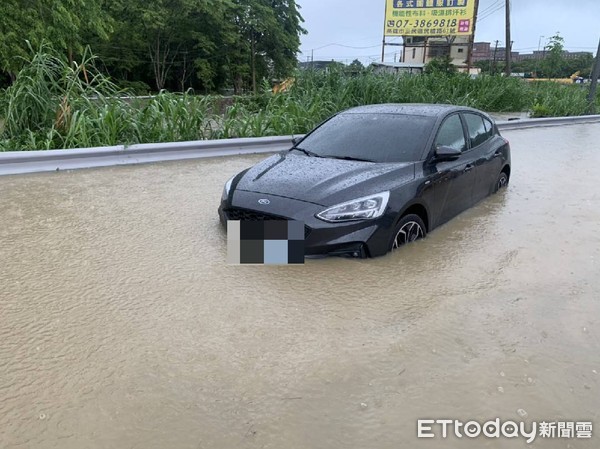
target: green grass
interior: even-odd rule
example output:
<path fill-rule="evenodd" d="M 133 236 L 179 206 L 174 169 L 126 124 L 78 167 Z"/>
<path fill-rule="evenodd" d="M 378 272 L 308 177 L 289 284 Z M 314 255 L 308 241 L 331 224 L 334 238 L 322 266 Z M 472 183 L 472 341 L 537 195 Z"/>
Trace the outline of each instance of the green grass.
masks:
<path fill-rule="evenodd" d="M 304 133 L 334 113 L 358 105 L 384 103 L 443 103 L 469 106 L 491 112 L 529 111 L 534 116 L 564 116 L 585 114 L 587 90 L 578 85 L 561 85 L 548 82 L 528 83 L 518 79 L 485 75 L 472 79 L 465 75 L 430 74 L 414 76 L 379 75 L 367 72 L 351 76 L 341 71 L 318 72 L 312 71 L 298 73 L 291 89 L 284 93 L 272 94 L 267 84 L 259 95 L 238 97 L 224 111 L 220 110 L 221 98 L 216 96 L 196 96 L 189 93 L 177 94 L 162 92 L 148 101 L 130 103 L 118 97 L 128 94 L 95 68 L 96 58 L 87 50 L 80 63 L 70 66 L 55 55 L 50 47 L 42 45 L 31 57 L 12 85 L 0 94 L 0 150 L 30 150 L 85 147 L 140 143 L 297 134 Z"/>

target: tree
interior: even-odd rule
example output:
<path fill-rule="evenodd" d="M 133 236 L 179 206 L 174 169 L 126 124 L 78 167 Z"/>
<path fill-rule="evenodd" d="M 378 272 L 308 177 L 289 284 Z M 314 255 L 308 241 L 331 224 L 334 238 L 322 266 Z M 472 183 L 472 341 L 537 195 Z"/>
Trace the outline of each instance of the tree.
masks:
<path fill-rule="evenodd" d="M 365 68 L 363 64 L 357 59 L 355 59 L 347 66 L 346 71 L 350 73 L 361 73 Z"/>
<path fill-rule="evenodd" d="M 566 69 L 564 76 L 570 76 L 576 72 L 580 72 L 580 76 L 586 78 L 590 78 L 591 74 L 594 63 L 594 58 L 592 53 L 587 53 L 582 55 L 575 58 L 569 59 L 565 61 Z"/>
<path fill-rule="evenodd" d="M 186 22 L 189 18 L 191 9 L 195 6 L 193 0 L 146 0 L 142 2 L 141 21 L 146 39 L 146 45 L 152 66 L 157 89 L 161 90 L 165 87 L 168 75 L 180 53 L 185 40 L 184 33 L 190 28 Z"/>
<path fill-rule="evenodd" d="M 190 87 L 210 91 L 226 82 L 227 78 L 223 69 L 225 54 L 224 48 L 232 41 L 233 30 L 229 21 L 233 4 L 227 0 L 114 0 L 108 6 L 108 11 L 115 19 L 114 30 L 107 42 L 91 38 L 93 47 L 105 64 L 107 70 L 115 77 L 131 82 L 142 81 L 160 90 L 165 88 L 184 91 Z"/>
<path fill-rule="evenodd" d="M 153 86 L 157 89 L 185 90 L 191 87 L 209 92 L 233 85 L 237 94 L 251 86 L 254 91 L 261 80 L 288 77 L 296 67 L 301 34 L 306 32 L 301 26 L 302 20 L 296 0 L 3 0 L 0 18 L 0 74 L 17 72 L 21 64 L 19 56 L 25 57 L 28 53 L 27 38 L 35 49 L 45 40 L 71 60 L 81 52 L 84 44 L 89 44 L 102 63 L 103 69 L 122 85 Z"/>
<path fill-rule="evenodd" d="M 229 0 L 202 0 L 190 14 L 190 34 L 193 59 L 193 77 L 203 90 L 210 91 L 223 86 L 230 81 L 228 66 L 229 49 L 236 51 L 233 46 L 237 40 L 237 32 L 231 22 L 234 8 L 233 3 Z M 185 61 L 178 67 L 180 72 L 184 71 Z"/>
<path fill-rule="evenodd" d="M 564 47 L 564 38 L 561 37 L 559 31 L 553 36 L 551 37 L 548 44 L 545 48 L 547 53 L 542 65 L 545 73 L 552 78 L 560 77 L 565 68 Z"/>
<path fill-rule="evenodd" d="M 148 63 L 149 59 L 146 46 L 146 38 L 143 32 L 143 25 L 140 21 L 140 2 L 136 0 L 117 0 L 106 3 L 105 12 L 113 19 L 113 28 L 108 40 L 101 39 L 93 35 L 86 36 L 90 46 L 102 61 L 107 71 L 116 79 L 128 81 L 132 78 L 152 84 L 152 78 Z"/>
<path fill-rule="evenodd" d="M 448 55 L 434 58 L 426 64 L 424 68 L 424 72 L 428 74 L 433 73 L 441 73 L 452 74 L 456 73 L 457 69 L 452 63 L 452 58 Z"/>
<path fill-rule="evenodd" d="M 101 38 L 107 38 L 112 28 L 112 20 L 105 10 L 104 0 L 3 0 L 2 11 L 0 15 L 0 69 L 12 74 L 16 73 L 22 65 L 21 57 L 25 57 L 28 53 L 28 40 L 35 49 L 45 41 L 50 42 L 56 50 L 63 50 L 71 63 L 75 53 L 80 53 L 84 46 L 84 34 L 94 34 Z"/>
<path fill-rule="evenodd" d="M 482 74 L 492 74 L 494 69 L 493 64 L 491 60 L 482 60 L 478 61 L 474 61 L 473 66 L 480 69 Z"/>
<path fill-rule="evenodd" d="M 534 77 L 534 74 L 540 75 L 540 72 L 538 68 L 539 63 L 538 60 L 531 58 L 533 59 L 525 59 L 518 61 L 512 61 L 512 69 L 513 73 L 524 73 L 526 78 Z"/>
<path fill-rule="evenodd" d="M 191 44 L 190 34 L 193 30 L 190 20 L 192 11 L 200 8 L 202 0 L 118 0 L 109 6 L 110 12 L 117 20 L 115 31 L 108 46 L 102 48 L 102 56 L 116 54 L 115 50 L 124 50 L 126 55 L 119 55 L 127 65 L 134 67 L 143 62 L 146 70 L 150 69 L 153 83 L 159 91 L 165 88 L 176 62 L 185 54 L 187 59 Z"/>
<path fill-rule="evenodd" d="M 253 91 L 256 91 L 256 82 L 257 78 L 275 77 L 280 78 L 290 73 L 295 67 L 297 63 L 296 55 L 300 44 L 300 35 L 306 32 L 301 26 L 302 18 L 295 0 L 234 0 L 233 5 L 235 9 L 233 23 L 238 33 L 234 49 L 230 48 L 231 52 L 230 67 L 235 89 L 239 92 L 243 86 L 245 80 L 249 80 Z"/>

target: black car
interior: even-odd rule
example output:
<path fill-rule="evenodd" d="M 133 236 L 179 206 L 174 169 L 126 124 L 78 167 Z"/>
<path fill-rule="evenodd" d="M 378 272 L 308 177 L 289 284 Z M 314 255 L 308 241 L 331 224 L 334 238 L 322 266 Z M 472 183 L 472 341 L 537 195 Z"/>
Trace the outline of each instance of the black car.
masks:
<path fill-rule="evenodd" d="M 225 185 L 219 209 L 220 220 L 225 224 L 227 220 L 297 220 L 305 222 L 305 255 L 348 255 L 356 257 L 380 256 L 406 243 L 425 237 L 426 233 L 508 184 L 511 172 L 510 147 L 488 115 L 476 109 L 446 105 L 406 104 L 382 104 L 354 108 L 334 115 L 295 143 L 291 149 L 272 156 L 231 178 Z"/>

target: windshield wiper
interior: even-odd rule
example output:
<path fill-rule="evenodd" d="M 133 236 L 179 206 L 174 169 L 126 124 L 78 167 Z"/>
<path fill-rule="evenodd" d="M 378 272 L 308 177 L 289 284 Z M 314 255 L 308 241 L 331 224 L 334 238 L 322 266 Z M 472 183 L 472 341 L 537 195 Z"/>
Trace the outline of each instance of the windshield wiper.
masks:
<path fill-rule="evenodd" d="M 305 149 L 298 147 L 294 147 L 289 150 L 289 151 L 296 150 L 302 152 L 308 156 L 315 157 L 324 157 Z"/>
<path fill-rule="evenodd" d="M 346 160 L 351 161 L 374 162 L 375 161 L 368 159 L 359 158 L 348 156 L 321 156 L 324 157 L 334 159 Z"/>

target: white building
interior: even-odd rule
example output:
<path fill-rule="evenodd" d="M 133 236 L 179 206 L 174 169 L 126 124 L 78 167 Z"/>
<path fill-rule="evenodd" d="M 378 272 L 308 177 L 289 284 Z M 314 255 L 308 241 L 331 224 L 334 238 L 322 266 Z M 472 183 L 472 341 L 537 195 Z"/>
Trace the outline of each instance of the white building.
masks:
<path fill-rule="evenodd" d="M 441 57 L 450 56 L 453 64 L 460 70 L 466 70 L 469 44 L 469 36 L 438 37 L 414 36 L 404 36 L 404 48 L 402 62 L 412 64 L 420 63 L 425 64 L 437 57 Z"/>
<path fill-rule="evenodd" d="M 383 73 L 406 74 L 419 74 L 423 72 L 425 64 L 421 63 L 413 63 L 393 62 L 395 63 L 388 62 L 378 63 L 380 62 L 375 62 L 370 65 L 373 67 L 375 73 Z"/>

